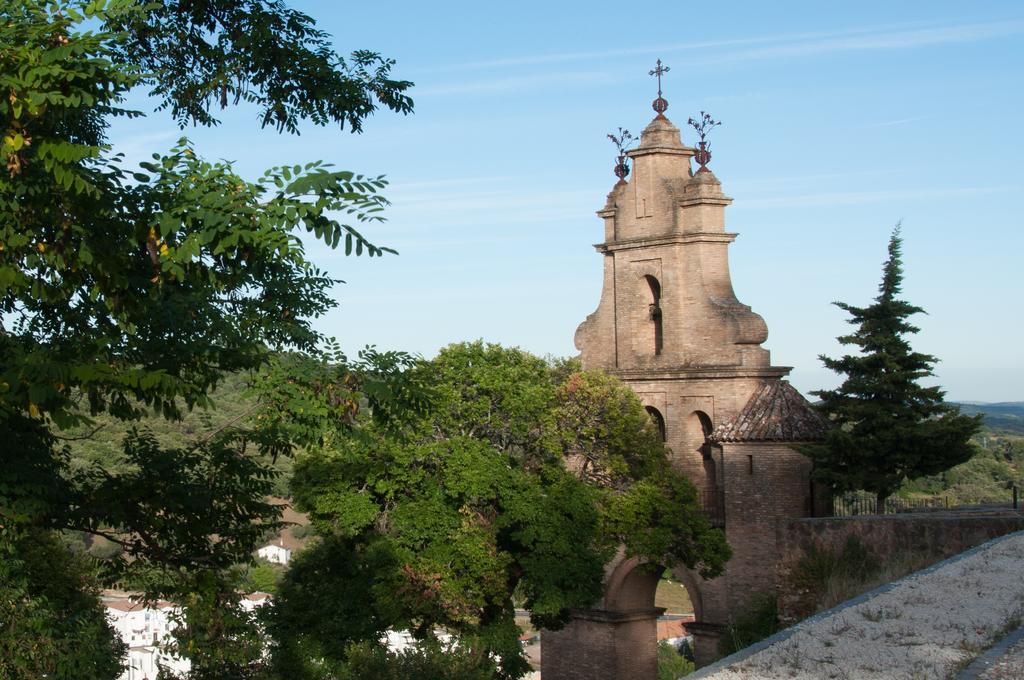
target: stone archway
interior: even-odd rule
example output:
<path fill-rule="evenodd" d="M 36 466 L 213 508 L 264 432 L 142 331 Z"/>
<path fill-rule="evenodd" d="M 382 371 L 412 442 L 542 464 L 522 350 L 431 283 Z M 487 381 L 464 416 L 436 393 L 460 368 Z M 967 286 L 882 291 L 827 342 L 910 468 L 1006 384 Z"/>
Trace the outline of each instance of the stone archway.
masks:
<path fill-rule="evenodd" d="M 541 672 L 544 680 L 621 680 L 657 677 L 657 619 L 665 610 L 655 606 L 655 596 L 664 567 L 644 562 L 636 558 L 627 558 L 621 551 L 606 568 L 604 596 L 593 608 L 573 612 L 573 619 L 560 631 L 543 631 L 541 638 Z M 684 569 L 678 569 L 673 573 L 687 588 L 698 622 L 703 614 L 703 595 L 698 584 L 698 577 Z"/>

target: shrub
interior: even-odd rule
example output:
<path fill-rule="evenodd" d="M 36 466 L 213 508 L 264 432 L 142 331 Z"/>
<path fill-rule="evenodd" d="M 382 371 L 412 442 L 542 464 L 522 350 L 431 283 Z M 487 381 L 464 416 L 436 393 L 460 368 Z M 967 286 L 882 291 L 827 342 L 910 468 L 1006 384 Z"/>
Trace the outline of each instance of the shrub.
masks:
<path fill-rule="evenodd" d="M 367 642 L 351 645 L 348 649 L 348 658 L 337 670 L 337 680 L 406 680 L 414 678 L 418 680 L 492 680 L 503 677 L 490 656 L 454 645 L 448 647 L 435 640 L 424 640 L 414 646 L 398 651 L 391 651 L 379 645 Z"/>
<path fill-rule="evenodd" d="M 658 668 L 658 680 L 674 680 L 691 673 L 695 670 L 695 666 L 693 662 L 685 658 L 676 648 L 666 641 L 660 641 L 658 644 L 657 656 Z"/>
<path fill-rule="evenodd" d="M 766 593 L 758 596 L 752 600 L 748 609 L 730 622 L 720 643 L 720 653 L 724 656 L 745 648 L 775 633 L 781 628 L 779 620 L 777 599 L 775 595 Z"/>
<path fill-rule="evenodd" d="M 265 562 L 261 562 L 249 568 L 242 586 L 243 590 L 247 592 L 253 592 L 257 591 L 266 593 L 275 594 L 277 590 L 277 585 L 284 570 L 280 567 Z"/>
<path fill-rule="evenodd" d="M 864 583 L 877 576 L 881 568 L 879 561 L 856 536 L 849 536 L 841 549 L 837 551 L 815 545 L 802 557 L 790 574 L 787 586 L 796 596 L 793 614 L 801 618 L 847 599 L 846 593 L 856 589 L 855 584 Z"/>

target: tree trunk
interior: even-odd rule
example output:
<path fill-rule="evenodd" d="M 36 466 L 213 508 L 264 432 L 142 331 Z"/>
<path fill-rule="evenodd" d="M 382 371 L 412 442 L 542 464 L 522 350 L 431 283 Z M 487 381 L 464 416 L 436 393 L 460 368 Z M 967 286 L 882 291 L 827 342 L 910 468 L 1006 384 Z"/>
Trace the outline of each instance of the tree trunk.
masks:
<path fill-rule="evenodd" d="M 876 514 L 880 515 L 885 514 L 885 501 L 889 495 L 881 492 L 877 492 L 876 495 L 876 505 L 875 510 Z"/>

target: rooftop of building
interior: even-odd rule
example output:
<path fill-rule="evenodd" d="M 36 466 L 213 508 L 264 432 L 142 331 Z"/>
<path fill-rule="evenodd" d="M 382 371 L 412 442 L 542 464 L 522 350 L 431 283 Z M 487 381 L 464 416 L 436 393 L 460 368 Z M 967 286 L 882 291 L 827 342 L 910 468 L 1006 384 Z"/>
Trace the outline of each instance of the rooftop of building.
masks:
<path fill-rule="evenodd" d="M 738 415 L 715 428 L 708 439 L 717 443 L 740 442 L 811 442 L 823 440 L 828 430 L 828 423 L 794 387 L 784 380 L 764 380 Z"/>

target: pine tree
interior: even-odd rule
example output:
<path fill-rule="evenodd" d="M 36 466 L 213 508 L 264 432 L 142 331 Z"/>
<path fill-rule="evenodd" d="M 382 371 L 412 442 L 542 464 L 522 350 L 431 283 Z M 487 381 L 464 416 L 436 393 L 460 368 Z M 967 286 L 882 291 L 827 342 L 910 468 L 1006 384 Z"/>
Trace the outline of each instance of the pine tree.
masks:
<path fill-rule="evenodd" d="M 898 224 L 891 235 L 878 296 L 873 304 L 862 308 L 839 302 L 833 303 L 850 314 L 849 323 L 858 329 L 837 339 L 841 344 L 857 346 L 859 353 L 835 359 L 819 356 L 826 367 L 847 377 L 837 389 L 816 391 L 822 410 L 836 426 L 830 433 L 825 446 L 814 453 L 816 476 L 837 491 L 866 490 L 875 494 L 878 512 L 882 511 L 885 499 L 896 491 L 905 480 L 941 472 L 969 459 L 973 452 L 968 440 L 980 427 L 980 419 L 961 415 L 956 407 L 944 403 L 944 391 L 939 387 L 923 387 L 918 381 L 932 376 L 937 357 L 913 351 L 906 337 L 920 330 L 907 320 L 924 309 L 898 298 L 903 278 L 900 228 Z"/>

